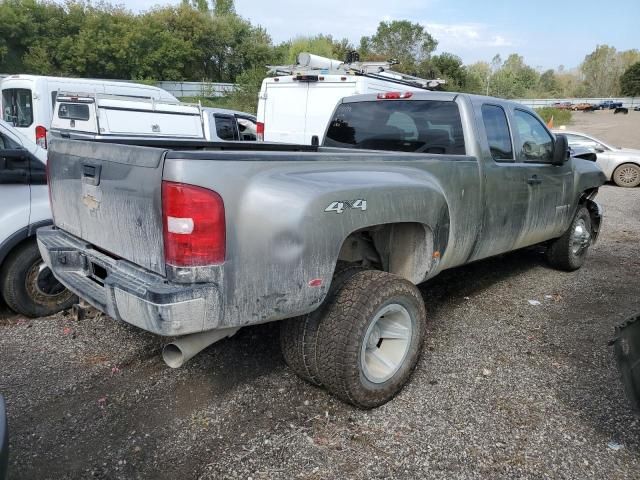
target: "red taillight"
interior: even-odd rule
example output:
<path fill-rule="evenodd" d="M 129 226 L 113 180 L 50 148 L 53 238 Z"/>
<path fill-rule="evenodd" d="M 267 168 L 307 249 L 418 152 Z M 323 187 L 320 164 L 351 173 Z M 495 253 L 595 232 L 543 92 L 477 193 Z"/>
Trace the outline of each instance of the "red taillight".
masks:
<path fill-rule="evenodd" d="M 47 130 L 44 126 L 38 125 L 35 129 L 36 143 L 41 147 L 46 149 L 47 147 Z"/>
<path fill-rule="evenodd" d="M 165 260 L 167 264 L 182 267 L 187 267 L 222 264 L 225 260 L 226 240 L 226 233 L 224 203 L 219 194 L 211 190 L 186 184 L 162 181 L 162 195 Z"/>
<path fill-rule="evenodd" d="M 257 140 L 260 141 L 264 141 L 264 123 L 262 122 L 257 122 L 256 130 L 257 136 Z"/>
<path fill-rule="evenodd" d="M 377 98 L 382 100 L 391 99 L 407 99 L 412 97 L 412 92 L 387 92 L 383 93 L 378 93 Z"/>

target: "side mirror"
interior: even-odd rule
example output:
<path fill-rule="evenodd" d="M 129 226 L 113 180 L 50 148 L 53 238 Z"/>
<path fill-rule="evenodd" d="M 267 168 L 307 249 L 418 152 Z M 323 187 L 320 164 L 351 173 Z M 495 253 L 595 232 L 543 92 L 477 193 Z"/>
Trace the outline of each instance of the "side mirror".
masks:
<path fill-rule="evenodd" d="M 602 145 L 598 144 L 595 146 L 595 150 L 597 153 L 601 153 L 605 152 L 605 148 Z"/>
<path fill-rule="evenodd" d="M 311 145 L 314 146 L 319 146 L 319 137 L 317 135 L 313 135 L 311 139 Z"/>
<path fill-rule="evenodd" d="M 553 154 L 552 164 L 558 166 L 562 165 L 569 160 L 570 156 L 569 146 L 567 137 L 565 135 L 559 134 L 556 137 L 554 145 Z"/>

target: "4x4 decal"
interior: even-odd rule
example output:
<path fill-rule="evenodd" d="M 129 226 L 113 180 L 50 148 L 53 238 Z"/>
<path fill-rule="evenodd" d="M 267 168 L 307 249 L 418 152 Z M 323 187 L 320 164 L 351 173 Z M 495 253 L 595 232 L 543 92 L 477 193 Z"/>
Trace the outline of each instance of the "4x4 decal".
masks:
<path fill-rule="evenodd" d="M 334 212 L 338 214 L 343 213 L 347 209 L 359 209 L 363 211 L 367 210 L 367 201 L 364 199 L 348 200 L 338 201 L 334 201 L 323 211 L 328 212 Z"/>

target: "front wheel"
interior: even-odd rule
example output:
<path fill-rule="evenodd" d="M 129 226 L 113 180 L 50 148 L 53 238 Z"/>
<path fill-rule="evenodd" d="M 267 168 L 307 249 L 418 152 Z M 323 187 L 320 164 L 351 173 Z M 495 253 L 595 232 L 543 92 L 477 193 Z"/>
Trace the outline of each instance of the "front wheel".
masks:
<path fill-rule="evenodd" d="M 579 269 L 584 263 L 588 249 L 591 243 L 592 235 L 591 217 L 587 208 L 581 205 L 578 209 L 570 227 L 562 236 L 554 241 L 547 249 L 547 258 L 550 264 L 556 268 L 567 271 L 573 271 Z"/>
<path fill-rule="evenodd" d="M 632 188 L 640 185 L 640 166 L 632 163 L 627 163 L 621 165 L 616 168 L 614 172 L 612 177 L 614 182 L 617 186 L 624 187 Z"/>
<path fill-rule="evenodd" d="M 400 391 L 408 380 L 417 363 L 426 330 L 426 313 L 423 299 L 415 285 L 395 275 L 378 271 L 365 271 L 357 273 L 347 280 L 328 305 L 318 333 L 316 354 L 318 371 L 321 382 L 328 390 L 343 400 L 361 408 L 372 408 L 386 403 Z"/>
<path fill-rule="evenodd" d="M 30 241 L 14 251 L 10 257 L 6 260 L 0 273 L 0 283 L 4 300 L 11 309 L 28 317 L 39 317 L 48 316 L 70 307 L 77 302 L 77 298 L 61 284 L 53 275 L 50 269 L 44 264 L 35 241 Z"/>

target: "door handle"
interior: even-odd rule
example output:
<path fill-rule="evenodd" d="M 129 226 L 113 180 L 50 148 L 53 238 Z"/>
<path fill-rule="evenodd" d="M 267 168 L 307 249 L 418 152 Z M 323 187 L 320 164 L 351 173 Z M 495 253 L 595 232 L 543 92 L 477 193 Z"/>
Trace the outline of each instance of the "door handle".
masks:
<path fill-rule="evenodd" d="M 533 175 L 527 179 L 527 183 L 530 185 L 537 185 L 542 183 L 542 179 L 537 176 L 538 175 Z"/>

